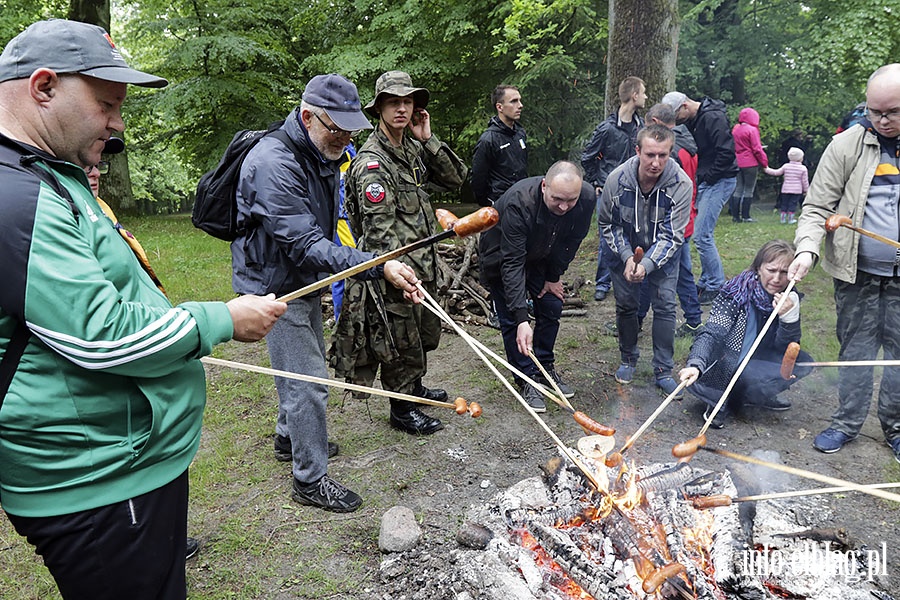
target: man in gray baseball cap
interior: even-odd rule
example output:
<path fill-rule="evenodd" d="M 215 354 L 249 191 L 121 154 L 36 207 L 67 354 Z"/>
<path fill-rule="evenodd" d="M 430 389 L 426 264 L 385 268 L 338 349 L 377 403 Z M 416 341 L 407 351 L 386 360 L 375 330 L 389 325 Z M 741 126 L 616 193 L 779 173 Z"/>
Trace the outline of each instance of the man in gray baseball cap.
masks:
<path fill-rule="evenodd" d="M 155 88 L 165 87 L 168 83 L 165 79 L 136 70 L 129 67 L 107 32 L 99 26 L 74 21 L 53 19 L 34 23 L 8 43 L 0 57 L 0 81 L 29 78 L 38 68 L 48 68 L 59 74 L 76 73 L 108 81 Z"/>
<path fill-rule="evenodd" d="M 244 296 L 223 302 L 186 302 L 175 307 L 154 284 L 92 194 L 84 168 L 99 164 L 103 150 L 122 147 L 110 137 L 125 128 L 120 111 L 129 84 L 162 87 L 166 80 L 129 68 L 102 28 L 69 21 L 55 20 L 36 23 L 8 43 L 0 58 L 0 291 L 0 400 L 4 417 L 0 421 L 2 507 L 17 532 L 33 544 L 66 600 L 184 599 L 188 485 L 188 468 L 199 446 L 207 383 L 200 357 L 210 353 L 213 345 L 233 339 L 250 343 L 264 337 L 287 306 L 271 297 Z"/>

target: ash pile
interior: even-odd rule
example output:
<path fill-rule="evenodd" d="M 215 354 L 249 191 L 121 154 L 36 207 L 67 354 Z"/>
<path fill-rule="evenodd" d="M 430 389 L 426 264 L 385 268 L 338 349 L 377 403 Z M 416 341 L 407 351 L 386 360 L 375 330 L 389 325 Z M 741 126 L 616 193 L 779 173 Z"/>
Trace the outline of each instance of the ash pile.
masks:
<path fill-rule="evenodd" d="M 705 471 L 685 463 L 644 465 L 621 471 L 584 458 L 602 483 L 608 482 L 610 493 L 599 493 L 586 483 L 583 475 L 559 458 L 542 466 L 543 476 L 526 479 L 495 496 L 487 505 L 471 508 L 454 541 L 433 543 L 384 558 L 380 574 L 386 592 L 376 597 L 394 600 L 572 600 L 695 599 L 700 600 L 793 598 L 815 600 L 893 600 L 879 584 L 887 581 L 885 548 L 856 547 L 845 532 L 815 527 L 832 519 L 824 499 L 813 497 L 742 503 L 702 510 L 695 508 L 692 499 L 717 494 L 738 495 L 730 473 Z"/>

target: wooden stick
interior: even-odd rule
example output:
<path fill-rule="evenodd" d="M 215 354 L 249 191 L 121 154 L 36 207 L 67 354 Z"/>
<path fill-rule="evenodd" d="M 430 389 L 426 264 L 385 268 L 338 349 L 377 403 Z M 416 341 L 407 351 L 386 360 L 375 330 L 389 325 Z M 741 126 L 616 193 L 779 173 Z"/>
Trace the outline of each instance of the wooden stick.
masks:
<path fill-rule="evenodd" d="M 451 403 L 432 400 L 411 395 L 328 379 L 289 372 L 211 357 L 206 356 L 199 360 L 206 364 L 225 367 L 313 383 L 324 385 L 332 387 L 371 394 L 433 406 L 455 409 L 455 405 Z"/>
<path fill-rule="evenodd" d="M 629 437 L 619 452 L 624 453 L 640 436 L 667 406 L 686 386 L 687 382 L 683 380 L 672 393 L 668 395 L 654 412 L 634 434 Z"/>
<path fill-rule="evenodd" d="M 286 302 L 300 297 L 329 285 L 335 282 L 357 274 L 408 253 L 454 236 L 464 238 L 491 228 L 499 221 L 499 213 L 491 207 L 483 207 L 461 219 L 456 219 L 453 214 L 443 210 L 444 217 L 449 214 L 449 218 L 442 218 L 441 222 L 452 228 L 423 239 L 376 257 L 309 285 L 296 291 L 278 298 L 278 302 Z"/>
<path fill-rule="evenodd" d="M 876 360 L 837 361 L 805 362 L 796 363 L 796 366 L 821 367 L 873 367 L 877 366 L 892 367 L 900 366 L 900 360 Z"/>
<path fill-rule="evenodd" d="M 701 447 L 702 450 L 737 460 L 766 467 L 801 477 L 818 481 L 836 486 L 847 487 L 853 490 L 896 502 L 900 502 L 900 495 L 844 480 L 797 468 L 770 462 L 720 449 L 707 447 Z"/>
<path fill-rule="evenodd" d="M 554 379 L 552 378 L 544 367 L 537 358 L 533 351 L 529 351 L 529 356 L 540 371 L 546 380 L 550 383 L 557 395 L 559 400 L 558 404 L 562 403 L 570 409 L 574 410 L 568 400 L 562 392 Z"/>
<path fill-rule="evenodd" d="M 847 228 L 860 234 L 871 238 L 896 248 L 900 248 L 900 242 L 883 236 L 865 229 L 854 226 L 850 217 L 842 215 L 833 215 L 826 220 L 826 230 L 833 231 L 842 226 Z"/>
<path fill-rule="evenodd" d="M 574 410 L 568 401 L 564 404 L 552 393 L 542 385 L 523 373 L 507 361 L 461 328 L 456 331 L 470 346 L 475 345 L 483 352 L 492 358 L 526 383 L 534 387 L 548 399 L 558 404 L 562 408 L 574 413 Z M 447 314 L 439 307 L 440 311 L 434 309 L 428 303 L 422 304 L 429 310 L 452 327 L 456 324 L 449 316 L 445 319 L 441 313 Z"/>
<path fill-rule="evenodd" d="M 720 410 L 744 369 L 749 362 L 756 349 L 761 342 L 781 308 L 787 300 L 790 292 L 797 281 L 792 279 L 782 293 L 780 300 L 775 307 L 744 358 L 737 369 L 716 405 L 710 413 L 698 436 L 705 434 L 717 414 Z"/>
<path fill-rule="evenodd" d="M 413 251 L 454 236 L 455 232 L 451 230 L 440 232 L 422 240 L 417 241 L 366 261 L 337 273 L 276 299 L 279 302 L 287 302 L 306 295 L 344 279 L 348 278 Z"/>
<path fill-rule="evenodd" d="M 582 471 L 585 476 L 600 493 L 609 493 L 599 483 L 590 471 L 569 449 L 527 403 L 521 395 L 488 358 L 475 344 L 469 345 L 500 381 L 512 394 L 526 410 L 531 417 L 541 426 L 565 456 Z M 441 318 L 455 329 L 464 339 L 468 340 L 463 334 L 464 330 L 452 320 L 421 284 L 417 286 L 424 296 L 426 300 Z"/>
<path fill-rule="evenodd" d="M 732 498 L 732 502 L 741 502 L 767 500 L 794 497 L 845 492 L 852 491 L 859 491 L 857 487 L 843 486 L 838 486 L 834 487 L 830 487 L 772 493 L 738 497 Z M 900 487 L 900 482 L 895 482 L 891 483 L 866 484 L 859 486 L 864 488 L 875 489 L 897 488 Z"/>

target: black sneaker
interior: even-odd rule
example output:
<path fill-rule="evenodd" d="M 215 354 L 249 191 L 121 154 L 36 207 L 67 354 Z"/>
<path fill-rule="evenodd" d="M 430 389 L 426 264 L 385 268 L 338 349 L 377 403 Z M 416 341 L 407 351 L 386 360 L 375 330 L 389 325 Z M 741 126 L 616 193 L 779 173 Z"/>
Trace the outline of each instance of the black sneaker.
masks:
<path fill-rule="evenodd" d="M 541 393 L 533 386 L 526 384 L 522 393 L 523 398 L 530 408 L 536 413 L 542 413 L 546 412 L 546 406 Z"/>
<path fill-rule="evenodd" d="M 752 400 L 745 401 L 745 406 L 757 408 L 761 408 L 773 411 L 784 411 L 789 410 L 792 406 L 791 401 L 780 397 L 777 395 L 768 397 L 756 398 Z"/>
<path fill-rule="evenodd" d="M 292 448 L 290 438 L 276 434 L 274 441 L 274 448 L 275 460 L 283 462 L 292 462 Z M 328 441 L 328 459 L 337 456 L 339 452 L 339 447 L 337 443 Z"/>
<path fill-rule="evenodd" d="M 550 376 L 559 388 L 565 398 L 570 399 L 574 397 L 575 393 L 575 389 L 563 382 L 558 374 L 553 367 L 546 369 Z M 553 385 L 546 381 L 546 379 L 541 375 L 537 380 L 538 382 L 546 385 L 549 389 L 553 390 Z"/>
<path fill-rule="evenodd" d="M 686 322 L 676 329 L 675 333 L 676 337 L 687 337 L 689 336 L 694 337 L 700 334 L 706 327 L 701 323 L 695 325 L 691 325 Z"/>
<path fill-rule="evenodd" d="M 334 512 L 352 512 L 358 509 L 362 503 L 361 497 L 326 474 L 317 481 L 310 484 L 303 484 L 294 477 L 291 497 L 296 502 L 303 505 L 313 506 Z"/>
<path fill-rule="evenodd" d="M 186 537 L 186 561 L 192 558 L 199 552 L 200 543 L 198 539 L 191 537 Z"/>

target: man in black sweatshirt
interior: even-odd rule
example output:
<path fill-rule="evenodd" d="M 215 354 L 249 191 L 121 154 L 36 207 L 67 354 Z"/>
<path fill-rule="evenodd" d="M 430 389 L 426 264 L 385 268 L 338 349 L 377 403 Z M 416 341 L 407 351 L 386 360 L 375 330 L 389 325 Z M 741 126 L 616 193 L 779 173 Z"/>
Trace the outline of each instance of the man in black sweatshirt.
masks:
<path fill-rule="evenodd" d="M 736 162 L 734 144 L 729 121 L 722 101 L 705 97 L 698 101 L 690 99 L 683 93 L 675 91 L 665 95 L 661 101 L 676 110 L 676 123 L 685 124 L 693 135 L 698 147 L 698 166 L 696 176 L 697 189 L 696 202 L 697 213 L 693 238 L 694 244 L 700 256 L 702 272 L 697 283 L 701 304 L 711 304 L 725 280 L 722 264 L 714 239 L 714 230 L 723 206 L 729 200 L 736 186 L 736 177 L 739 170 Z"/>

